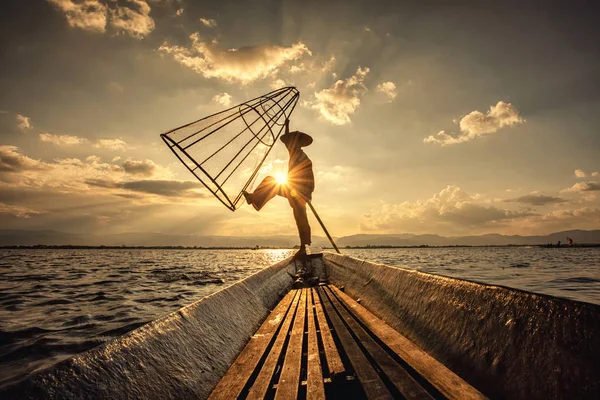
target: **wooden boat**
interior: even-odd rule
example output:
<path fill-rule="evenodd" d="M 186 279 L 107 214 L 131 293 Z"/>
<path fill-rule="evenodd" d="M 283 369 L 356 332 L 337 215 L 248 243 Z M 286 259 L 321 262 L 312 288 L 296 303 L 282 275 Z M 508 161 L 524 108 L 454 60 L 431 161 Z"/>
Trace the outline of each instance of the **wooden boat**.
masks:
<path fill-rule="evenodd" d="M 1 399 L 36 398 L 80 399 L 85 398 L 142 398 L 155 399 L 186 398 L 449 398 L 453 399 L 498 398 L 600 398 L 600 306 L 376 264 L 332 253 L 311 255 L 305 260 L 286 259 L 224 289 L 96 348 L 67 360 L 0 391 Z M 298 270 L 304 268 L 313 276 L 312 285 L 293 283 Z"/>

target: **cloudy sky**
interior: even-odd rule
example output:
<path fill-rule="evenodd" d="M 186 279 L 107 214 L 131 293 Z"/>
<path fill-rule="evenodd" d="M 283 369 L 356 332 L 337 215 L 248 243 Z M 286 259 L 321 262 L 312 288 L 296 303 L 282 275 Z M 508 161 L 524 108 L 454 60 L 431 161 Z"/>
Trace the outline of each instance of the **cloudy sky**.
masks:
<path fill-rule="evenodd" d="M 578 1 L 527 7 L 524 2 L 460 1 L 272 1 L 112 0 L 7 0 L 0 7 L 0 216 L 3 229 L 51 229 L 76 233 L 158 232 L 231 235 L 296 234 L 295 225 L 287 201 L 279 197 L 259 213 L 247 205 L 232 213 L 204 189 L 161 142 L 158 134 L 283 86 L 296 86 L 302 94 L 290 127 L 310 133 L 315 141 L 306 151 L 314 165 L 317 182 L 313 203 L 334 236 L 362 233 L 513 234 L 545 234 L 567 228 L 600 229 L 600 29 L 596 11 Z M 286 149 L 279 143 L 269 157 L 274 169 L 285 168 Z M 314 233 L 321 234 L 313 219 Z"/>

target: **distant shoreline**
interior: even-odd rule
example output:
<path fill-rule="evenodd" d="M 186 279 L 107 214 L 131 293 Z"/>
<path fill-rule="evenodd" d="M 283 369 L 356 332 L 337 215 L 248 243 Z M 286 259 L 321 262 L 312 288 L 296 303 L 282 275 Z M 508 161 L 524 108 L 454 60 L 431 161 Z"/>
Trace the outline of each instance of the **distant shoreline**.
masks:
<path fill-rule="evenodd" d="M 296 250 L 296 248 L 269 246 L 248 247 L 222 246 L 135 246 L 109 246 L 101 245 L 97 246 L 77 245 L 12 245 L 8 246 L 0 246 L 0 249 L 70 249 L 117 250 L 121 249 L 125 250 L 129 249 L 152 250 L 232 250 Z M 409 246 L 379 245 L 353 246 L 339 247 L 342 249 L 396 249 L 425 248 L 495 248 L 530 247 L 553 248 L 593 248 L 600 247 L 600 243 L 587 243 L 583 244 L 574 244 L 573 246 L 563 245 L 559 246 L 547 244 L 537 244 L 529 245 L 525 244 L 505 245 L 413 245 Z M 332 247 L 321 247 L 331 251 Z"/>

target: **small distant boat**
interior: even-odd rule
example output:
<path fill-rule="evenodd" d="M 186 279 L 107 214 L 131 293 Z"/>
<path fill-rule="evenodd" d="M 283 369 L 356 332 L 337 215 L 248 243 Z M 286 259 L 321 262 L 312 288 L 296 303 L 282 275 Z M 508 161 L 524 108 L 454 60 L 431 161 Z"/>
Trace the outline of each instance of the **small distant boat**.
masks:
<path fill-rule="evenodd" d="M 600 306 L 372 263 L 333 253 L 311 254 L 303 259 L 288 258 L 175 312 L 169 314 L 96 348 L 59 363 L 0 391 L 1 399 L 38 398 L 78 399 L 83 398 L 127 399 L 232 398 L 438 398 L 461 399 L 499 398 L 526 399 L 600 398 Z M 301 273 L 305 281 L 295 279 Z"/>

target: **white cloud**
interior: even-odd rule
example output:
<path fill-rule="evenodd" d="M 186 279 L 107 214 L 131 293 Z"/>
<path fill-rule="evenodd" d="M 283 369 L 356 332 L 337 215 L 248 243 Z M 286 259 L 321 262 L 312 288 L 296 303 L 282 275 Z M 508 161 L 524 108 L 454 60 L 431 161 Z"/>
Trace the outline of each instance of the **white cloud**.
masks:
<path fill-rule="evenodd" d="M 336 125 L 343 125 L 351 122 L 350 117 L 360 105 L 360 97 L 366 90 L 364 83 L 365 78 L 369 72 L 369 68 L 363 68 L 359 67 L 354 75 L 345 80 L 339 80 L 331 87 L 315 93 L 315 100 L 303 103 L 309 107 L 318 110 L 321 116 L 326 120 Z"/>
<path fill-rule="evenodd" d="M 27 117 L 19 114 L 16 114 L 16 118 L 19 122 L 17 126 L 20 130 L 24 131 L 33 128 L 30 122 L 30 118 Z"/>
<path fill-rule="evenodd" d="M 549 204 L 553 204 L 569 202 L 567 200 L 559 197 L 540 194 L 538 193 L 530 193 L 532 194 L 522 196 L 515 198 L 502 200 L 505 202 L 514 202 L 519 203 L 528 204 L 532 206 L 541 206 Z"/>
<path fill-rule="evenodd" d="M 133 175 L 146 176 L 152 176 L 157 170 L 158 166 L 152 161 L 148 159 L 144 160 L 133 160 L 129 159 L 124 161 L 122 165 L 124 171 L 129 174 Z"/>
<path fill-rule="evenodd" d="M 42 142 L 46 142 L 51 143 L 58 146 L 69 146 L 82 144 L 87 142 L 87 139 L 75 136 L 69 135 L 56 135 L 48 133 L 40 133 L 39 137 Z"/>
<path fill-rule="evenodd" d="M 39 160 L 32 159 L 22 154 L 16 146 L 6 145 L 0 145 L 0 171 L 5 172 L 19 172 L 31 170 L 43 170 L 47 168 L 47 165 Z"/>
<path fill-rule="evenodd" d="M 331 55 L 329 59 L 322 65 L 321 70 L 323 72 L 327 72 L 329 71 L 335 66 L 336 62 L 337 61 L 335 56 L 333 55 Z"/>
<path fill-rule="evenodd" d="M 545 215 L 541 216 L 540 220 L 545 221 L 554 221 L 575 220 L 579 222 L 596 223 L 600 223 L 600 209 L 588 207 L 585 207 L 577 209 L 569 209 L 555 210 Z"/>
<path fill-rule="evenodd" d="M 271 83 L 270 87 L 273 89 L 278 89 L 287 86 L 285 81 L 279 78 L 277 79 Z"/>
<path fill-rule="evenodd" d="M 488 227 L 502 224 L 518 219 L 535 215 L 528 210 L 515 211 L 477 203 L 480 196 L 476 195 L 470 195 L 455 185 L 449 185 L 444 189 L 428 199 L 398 204 L 383 203 L 364 217 L 360 228 L 367 231 L 392 232 L 433 233 L 473 233 Z"/>
<path fill-rule="evenodd" d="M 42 214 L 35 210 L 25 207 L 14 205 L 7 204 L 3 203 L 0 203 L 0 215 L 5 214 L 11 215 L 20 218 L 25 219 L 30 218 L 35 215 Z"/>
<path fill-rule="evenodd" d="M 495 133 L 502 128 L 524 123 L 526 121 L 519 114 L 518 110 L 511 105 L 513 104 L 500 101 L 495 106 L 491 106 L 489 111 L 485 114 L 477 110 L 470 113 L 460 119 L 459 124 L 460 131 L 459 134 L 450 134 L 443 130 L 436 135 L 432 135 L 424 139 L 424 143 L 430 143 L 439 144 L 443 146 L 453 144 L 463 143 L 474 139 L 478 137 Z"/>
<path fill-rule="evenodd" d="M 588 181 L 590 182 L 580 182 L 575 184 L 569 188 L 563 190 L 562 192 L 581 192 L 600 191 L 600 182 L 592 181 Z"/>
<path fill-rule="evenodd" d="M 383 82 L 377 85 L 376 90 L 377 91 L 387 96 L 390 102 L 394 100 L 397 96 L 397 88 L 395 83 L 390 81 L 386 81 L 388 82 Z"/>
<path fill-rule="evenodd" d="M 107 23 L 118 31 L 139 39 L 144 37 L 154 30 L 155 26 L 154 20 L 149 16 L 151 9 L 146 0 L 125 0 L 121 4 L 115 1 L 85 0 L 78 1 L 72 0 L 47 0 L 65 14 L 69 26 L 89 31 L 102 33 L 106 31 L 106 27 Z"/>
<path fill-rule="evenodd" d="M 94 146 L 96 148 L 104 148 L 112 150 L 125 150 L 127 143 L 124 141 L 120 139 L 99 139 Z"/>
<path fill-rule="evenodd" d="M 222 93 L 216 95 L 211 99 L 218 104 L 228 107 L 232 104 L 232 97 L 230 94 L 226 93 Z"/>
<path fill-rule="evenodd" d="M 105 32 L 105 28 L 107 23 L 107 6 L 96 0 L 84 0 L 76 3 L 74 0 L 47 0 L 54 5 L 65 14 L 69 26 L 94 32 Z"/>
<path fill-rule="evenodd" d="M 37 190 L 58 191 L 63 194 L 88 194 L 87 190 L 92 187 L 97 194 L 113 195 L 128 198 L 128 193 L 134 192 L 138 194 L 131 198 L 141 201 L 155 203 L 174 202 L 173 198 L 203 198 L 207 196 L 200 182 L 173 180 L 173 173 L 167 168 L 156 165 L 152 160 L 136 160 L 128 159 L 121 165 L 102 162 L 99 156 L 92 155 L 83 159 L 73 158 L 57 159 L 49 163 L 32 159 L 22 154 L 16 146 L 0 146 L 0 181 L 5 189 Z"/>
<path fill-rule="evenodd" d="M 210 19 L 200 18 L 200 22 L 205 26 L 211 28 L 213 28 L 217 26 L 217 21 L 214 19 Z"/>
<path fill-rule="evenodd" d="M 225 50 L 218 48 L 217 42 L 203 42 L 197 32 L 189 36 L 192 42 L 190 48 L 179 46 L 170 46 L 166 42 L 161 45 L 159 50 L 172 55 L 177 62 L 208 78 L 216 78 L 231 82 L 237 82 L 243 84 L 247 84 L 257 80 L 266 78 L 276 73 L 278 68 L 291 61 L 299 60 L 305 55 L 311 55 L 310 51 L 301 41 L 289 47 L 285 47 L 270 45 L 242 47 L 243 48 Z"/>
<path fill-rule="evenodd" d="M 301 65 L 293 65 L 289 68 L 289 72 L 292 74 L 297 74 L 306 70 L 306 67 L 304 63 L 299 64 Z"/>
<path fill-rule="evenodd" d="M 582 178 L 586 177 L 586 173 L 581 169 L 576 169 L 574 172 L 575 176 L 578 178 Z"/>
<path fill-rule="evenodd" d="M 128 7 L 119 7 L 110 10 L 110 24 L 119 31 L 128 34 L 133 37 L 139 39 L 143 38 L 152 32 L 155 28 L 154 20 L 149 15 L 151 8 L 144 0 L 128 0 Z"/>

